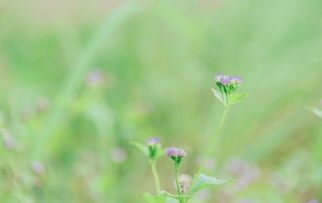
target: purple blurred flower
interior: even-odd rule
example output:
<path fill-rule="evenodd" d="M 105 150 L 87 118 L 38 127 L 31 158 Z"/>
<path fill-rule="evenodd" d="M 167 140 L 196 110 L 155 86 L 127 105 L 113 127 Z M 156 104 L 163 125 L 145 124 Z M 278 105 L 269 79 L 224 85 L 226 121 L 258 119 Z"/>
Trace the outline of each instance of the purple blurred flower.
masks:
<path fill-rule="evenodd" d="M 39 161 L 33 161 L 31 165 L 32 170 L 36 173 L 39 174 L 43 174 L 45 172 L 45 168 L 43 164 Z"/>
<path fill-rule="evenodd" d="M 170 147 L 172 148 L 168 148 L 167 152 L 167 156 L 170 157 L 178 156 L 177 155 L 178 149 L 174 147 Z"/>
<path fill-rule="evenodd" d="M 159 144 L 160 143 L 160 139 L 157 137 L 153 137 L 155 138 L 149 138 L 147 141 L 147 143 L 149 146 Z"/>
<path fill-rule="evenodd" d="M 307 203 L 319 203 L 319 201 L 317 200 L 311 200 L 307 201 Z"/>
<path fill-rule="evenodd" d="M 95 70 L 89 73 L 86 78 L 86 84 L 89 86 L 93 87 L 105 85 L 104 84 L 106 80 L 106 77 L 104 73 L 98 69 L 96 70 Z"/>
<path fill-rule="evenodd" d="M 16 142 L 15 140 L 11 135 L 10 131 L 6 129 L 3 129 L 1 133 L 3 138 L 4 146 L 8 149 L 15 149 L 16 147 Z"/>

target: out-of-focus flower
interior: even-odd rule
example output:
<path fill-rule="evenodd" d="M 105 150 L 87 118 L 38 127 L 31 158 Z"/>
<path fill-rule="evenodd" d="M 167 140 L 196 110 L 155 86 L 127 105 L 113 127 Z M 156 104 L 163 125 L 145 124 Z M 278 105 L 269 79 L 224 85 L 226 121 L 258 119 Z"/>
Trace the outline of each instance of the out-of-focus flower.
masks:
<path fill-rule="evenodd" d="M 4 146 L 8 149 L 15 149 L 16 147 L 16 142 L 15 140 L 11 135 L 10 131 L 6 129 L 2 129 L 2 131 L 1 132 L 4 144 Z"/>
<path fill-rule="evenodd" d="M 40 111 L 44 111 L 48 109 L 49 105 L 49 99 L 45 97 L 41 97 L 43 98 L 39 98 L 36 103 L 37 109 Z"/>
<path fill-rule="evenodd" d="M 117 162 L 115 163 L 120 163 L 124 162 L 127 158 L 128 157 L 126 152 L 123 148 L 119 147 L 114 147 L 116 148 L 112 148 L 110 153 L 112 161 Z"/>
<path fill-rule="evenodd" d="M 191 183 L 192 179 L 190 175 L 185 174 L 181 174 L 178 178 L 179 188 L 180 186 L 181 191 L 183 194 L 188 192 L 191 186 Z M 174 180 L 174 186 L 176 185 Z"/>
<path fill-rule="evenodd" d="M 312 200 L 307 201 L 307 203 L 319 203 L 319 201 L 314 199 Z"/>
<path fill-rule="evenodd" d="M 156 137 L 152 138 L 149 138 L 147 141 L 147 143 L 149 146 L 159 144 L 160 142 L 160 138 Z"/>
<path fill-rule="evenodd" d="M 86 78 L 86 83 L 88 86 L 95 87 L 100 86 L 104 86 L 106 82 L 106 76 L 101 70 L 97 69 L 93 71 L 88 74 Z"/>
<path fill-rule="evenodd" d="M 36 173 L 39 174 L 43 174 L 45 172 L 45 168 L 43 164 L 41 163 L 43 162 L 37 161 L 33 161 L 31 165 L 32 170 Z"/>

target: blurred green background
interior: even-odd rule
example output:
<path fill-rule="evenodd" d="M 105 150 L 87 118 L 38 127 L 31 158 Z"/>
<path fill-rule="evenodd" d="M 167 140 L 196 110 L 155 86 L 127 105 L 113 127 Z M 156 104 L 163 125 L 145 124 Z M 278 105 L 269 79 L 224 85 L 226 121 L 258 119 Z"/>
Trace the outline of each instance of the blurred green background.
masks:
<path fill-rule="evenodd" d="M 154 193 L 154 184 L 147 159 L 128 142 L 132 141 L 145 142 L 148 137 L 159 136 L 164 147 L 177 146 L 186 149 L 189 155 L 183 164 L 182 172 L 193 176 L 209 139 L 217 127 L 223 108 L 213 95 L 210 88 L 215 86 L 213 75 L 219 72 L 241 76 L 245 80 L 240 90 L 251 92 L 245 100 L 231 108 L 215 153 L 207 165 L 207 174 L 220 178 L 236 178 L 237 182 L 201 191 L 192 202 L 247 203 L 316 203 L 322 200 L 322 132 L 321 119 L 305 109 L 305 105 L 320 107 L 322 80 L 322 0 L 175 0 L 108 1 L 100 0 L 1 0 L 0 6 L 0 121 L 2 144 L 0 148 L 0 202 L 9 203 L 103 202 L 112 203 L 141 203 L 143 192 Z M 174 194 L 172 162 L 164 156 L 158 164 L 162 188 Z"/>

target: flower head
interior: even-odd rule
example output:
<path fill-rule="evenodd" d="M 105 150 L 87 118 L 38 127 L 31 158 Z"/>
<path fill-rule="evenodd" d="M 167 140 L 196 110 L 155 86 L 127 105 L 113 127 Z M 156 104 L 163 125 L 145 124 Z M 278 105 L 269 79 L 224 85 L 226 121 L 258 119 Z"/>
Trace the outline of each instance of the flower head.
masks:
<path fill-rule="evenodd" d="M 156 137 L 152 138 L 149 138 L 147 141 L 147 143 L 149 146 L 159 144 L 160 142 L 160 138 Z"/>
<path fill-rule="evenodd" d="M 221 74 L 216 74 L 214 77 L 216 84 L 220 90 L 222 94 L 227 95 L 229 95 L 235 91 L 243 81 L 241 77 L 237 76 L 232 76 Z"/>
<path fill-rule="evenodd" d="M 187 153 L 182 149 L 178 149 L 177 152 L 177 156 L 179 157 L 183 157 L 187 156 Z"/>
<path fill-rule="evenodd" d="M 172 148 L 168 148 L 167 152 L 167 156 L 174 160 L 176 163 L 180 164 L 180 163 L 187 154 L 185 151 L 186 150 L 176 148 L 174 147 L 170 147 Z"/>
<path fill-rule="evenodd" d="M 177 153 L 178 149 L 174 147 L 170 147 L 172 148 L 168 148 L 167 152 L 167 156 L 169 157 L 173 157 L 177 156 Z"/>
<path fill-rule="evenodd" d="M 185 174 L 181 174 L 178 178 L 179 188 L 180 186 L 181 193 L 187 193 L 189 190 L 191 186 L 192 179 L 190 175 Z M 174 184 L 175 186 L 175 183 Z"/>

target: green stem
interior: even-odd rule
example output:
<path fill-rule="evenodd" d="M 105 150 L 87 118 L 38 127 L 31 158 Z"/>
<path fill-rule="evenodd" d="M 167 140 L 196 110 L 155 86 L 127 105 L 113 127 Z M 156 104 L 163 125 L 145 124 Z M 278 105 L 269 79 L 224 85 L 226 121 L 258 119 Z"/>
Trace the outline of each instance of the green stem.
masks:
<path fill-rule="evenodd" d="M 160 190 L 160 182 L 158 174 L 156 168 L 156 162 L 154 161 L 152 161 L 151 164 L 152 173 L 154 178 L 156 190 L 156 195 L 158 195 Z"/>
<path fill-rule="evenodd" d="M 176 175 L 175 179 L 176 181 L 176 185 L 178 196 L 181 196 L 182 192 L 181 194 L 181 189 L 179 183 L 179 175 L 180 163 L 176 162 L 175 165 L 175 171 Z M 180 199 L 179 201 L 180 203 L 184 203 L 184 200 Z"/>
<path fill-rule="evenodd" d="M 215 145 L 215 142 L 217 138 L 220 134 L 228 111 L 228 106 L 225 106 L 224 112 L 221 119 L 218 127 L 216 131 L 209 144 L 206 155 L 200 167 L 197 172 L 197 173 L 194 178 L 192 186 L 193 185 L 194 185 L 197 180 L 197 179 L 199 176 L 203 171 L 205 167 L 205 165 L 207 161 L 212 153 Z"/>

